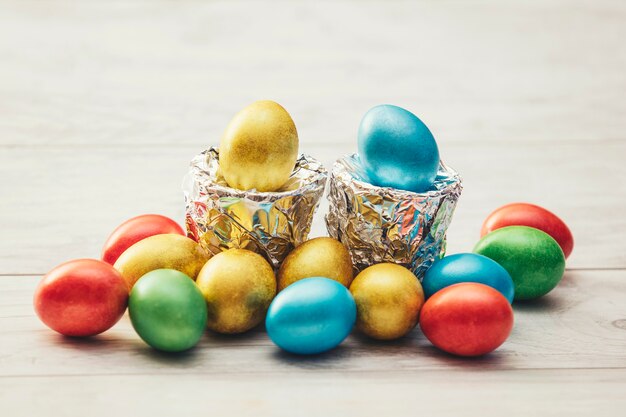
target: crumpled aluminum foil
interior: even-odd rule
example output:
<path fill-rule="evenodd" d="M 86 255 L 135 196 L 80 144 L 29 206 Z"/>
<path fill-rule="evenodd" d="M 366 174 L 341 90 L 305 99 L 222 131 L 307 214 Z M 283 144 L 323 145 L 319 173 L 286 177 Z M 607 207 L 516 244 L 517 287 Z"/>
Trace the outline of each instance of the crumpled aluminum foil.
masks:
<path fill-rule="evenodd" d="M 330 180 L 328 196 L 330 205 L 326 220 L 329 235 L 341 241 L 350 250 L 355 268 L 359 271 L 371 265 L 382 262 L 394 262 L 409 268 L 421 280 L 425 272 L 437 258 L 445 254 L 445 236 L 462 190 L 462 182 L 458 173 L 441 162 L 438 174 L 431 191 L 417 193 L 385 187 L 377 187 L 367 182 L 367 178 L 362 169 L 358 155 L 352 154 L 339 159 L 334 165 Z"/>
<path fill-rule="evenodd" d="M 219 152 L 217 148 L 210 148 L 192 159 L 189 170 L 183 181 L 183 188 L 186 205 L 186 224 L 188 236 L 197 241 L 209 252 L 215 254 L 230 248 L 241 248 L 254 251 L 262 255 L 276 268 L 293 248 L 307 239 L 314 213 L 318 206 L 326 184 L 327 172 L 320 162 L 307 155 L 301 155 L 287 183 L 277 192 L 257 192 L 253 190 L 243 191 L 229 187 L 224 179 L 219 173 Z"/>

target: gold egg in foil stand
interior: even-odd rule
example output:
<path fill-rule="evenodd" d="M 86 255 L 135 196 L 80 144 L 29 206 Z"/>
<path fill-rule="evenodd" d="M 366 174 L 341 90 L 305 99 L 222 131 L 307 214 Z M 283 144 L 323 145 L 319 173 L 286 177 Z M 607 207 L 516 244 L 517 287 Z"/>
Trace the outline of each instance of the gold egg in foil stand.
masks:
<path fill-rule="evenodd" d="M 221 165 L 220 170 L 226 181 L 231 187 L 243 190 L 255 190 L 261 192 L 270 192 L 279 190 L 289 178 L 297 159 L 299 142 L 295 124 L 288 112 L 276 102 L 266 100 L 254 102 L 236 114 L 229 124 L 221 139 L 220 144 L 221 153 L 220 158 Z"/>
<path fill-rule="evenodd" d="M 293 248 L 307 240 L 313 217 L 324 191 L 327 178 L 327 172 L 320 162 L 307 155 L 301 155 L 286 183 L 276 192 L 243 191 L 230 187 L 219 173 L 220 157 L 218 149 L 212 148 L 194 157 L 191 163 L 190 169 L 183 183 L 186 206 L 186 224 L 188 236 L 198 241 L 204 249 L 213 254 L 232 248 L 247 249 L 263 255 L 276 269 Z"/>

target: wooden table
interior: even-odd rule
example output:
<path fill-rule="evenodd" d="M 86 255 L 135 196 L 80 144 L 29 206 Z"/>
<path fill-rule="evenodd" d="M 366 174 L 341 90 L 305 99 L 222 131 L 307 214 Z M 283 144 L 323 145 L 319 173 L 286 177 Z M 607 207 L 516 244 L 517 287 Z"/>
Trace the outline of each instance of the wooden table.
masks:
<path fill-rule="evenodd" d="M 273 2 L 140 1 L 136 2 L 51 2 L 13 0 L 0 2 L 0 343 L 0 416 L 79 415 L 188 415 L 371 416 L 488 415 L 503 416 L 623 415 L 626 404 L 626 163 L 626 99 L 626 7 L 622 1 L 601 1 Z M 448 356 L 430 346 L 418 329 L 402 340 L 384 344 L 353 335 L 335 351 L 306 359 L 279 352 L 261 329 L 234 338 L 208 334 L 194 351 L 174 356 L 157 353 L 139 341 L 126 317 L 109 332 L 89 340 L 66 339 L 46 329 L 33 314 L 32 293 L 42 274 L 65 259 L 97 256 L 108 233 L 124 219 L 145 212 L 159 212 L 182 221 L 184 208 L 180 184 L 191 156 L 216 143 L 230 117 L 249 102 L 264 98 L 274 99 L 290 110 L 299 128 L 302 150 L 330 165 L 340 155 L 354 150 L 359 117 L 371 106 L 385 102 L 407 107 L 422 117 L 436 133 L 444 160 L 463 174 L 465 189 L 449 232 L 449 253 L 472 250 L 483 218 L 501 203 L 528 200 L 552 209 L 570 224 L 577 242 L 561 285 L 537 302 L 515 305 L 516 323 L 512 336 L 499 350 L 483 358 L 470 360 Z M 323 204 L 316 216 L 312 235 L 324 235 Z"/>

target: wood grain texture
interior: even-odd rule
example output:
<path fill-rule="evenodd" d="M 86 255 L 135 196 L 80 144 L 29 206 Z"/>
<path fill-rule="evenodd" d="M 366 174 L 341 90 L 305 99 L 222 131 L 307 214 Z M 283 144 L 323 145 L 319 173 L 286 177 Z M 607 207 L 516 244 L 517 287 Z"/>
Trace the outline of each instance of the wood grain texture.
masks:
<path fill-rule="evenodd" d="M 0 16 L 0 145 L 69 144 L 198 143 L 221 134 L 227 121 L 243 106 L 262 97 L 277 100 L 293 113 L 303 142 L 333 144 L 353 137 L 360 118 L 373 105 L 386 102 L 408 107 L 421 116 L 442 140 L 470 141 L 624 139 L 626 106 L 621 93 L 626 89 L 625 4 L 621 1 L 513 1 L 386 1 L 296 2 L 218 1 L 132 1 L 124 2 L 3 0 Z"/>
<path fill-rule="evenodd" d="M 172 376 L 159 374 L 146 376 L 63 376 L 28 378 L 0 378 L 0 400 L 15 417 L 29 417 L 50 409 L 55 416 L 78 416 L 77 410 L 84 410 L 89 416 L 132 415 L 164 416 L 181 415 L 212 415 L 297 417 L 322 414 L 329 417 L 362 416 L 401 416 L 425 415 L 458 417 L 463 415 L 497 417 L 505 415 L 513 417 L 544 416 L 620 416 L 626 404 L 623 389 L 626 373 L 623 369 L 574 371 L 564 370 L 544 370 L 502 371 L 478 370 L 474 372 L 456 371 L 425 371 L 403 374 L 348 374 L 320 375 L 311 373 L 304 376 L 298 373 L 267 377 L 251 374 L 212 376 L 191 374 Z M 58 398 L 72 399 L 60 407 Z"/>

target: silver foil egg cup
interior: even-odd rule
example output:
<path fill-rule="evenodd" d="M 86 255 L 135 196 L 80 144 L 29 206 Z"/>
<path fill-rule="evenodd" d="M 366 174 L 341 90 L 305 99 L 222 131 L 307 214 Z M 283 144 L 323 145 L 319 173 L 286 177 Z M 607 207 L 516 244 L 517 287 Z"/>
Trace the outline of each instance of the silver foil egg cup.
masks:
<path fill-rule="evenodd" d="M 436 259 L 445 253 L 446 233 L 462 190 L 462 182 L 458 173 L 441 162 L 436 180 L 429 191 L 418 193 L 386 187 L 380 187 L 370 184 L 362 168 L 358 155 L 352 154 L 340 158 L 333 166 L 328 194 L 329 202 L 329 211 L 326 217 L 327 230 L 330 236 L 341 241 L 350 251 L 355 269 L 360 271 L 373 264 L 384 262 L 393 262 L 407 267 L 421 280 L 425 272 Z"/>
<path fill-rule="evenodd" d="M 313 217 L 324 191 L 327 178 L 327 172 L 320 162 L 307 155 L 300 156 L 288 181 L 277 192 L 258 192 L 254 190 L 240 190 L 229 187 L 219 172 L 219 149 L 211 148 L 192 158 L 189 170 L 183 181 L 183 188 L 186 205 L 186 226 L 188 236 L 197 241 L 209 252 L 215 254 L 230 248 L 241 248 L 251 250 L 262 255 L 276 268 L 293 248 L 307 239 Z"/>

